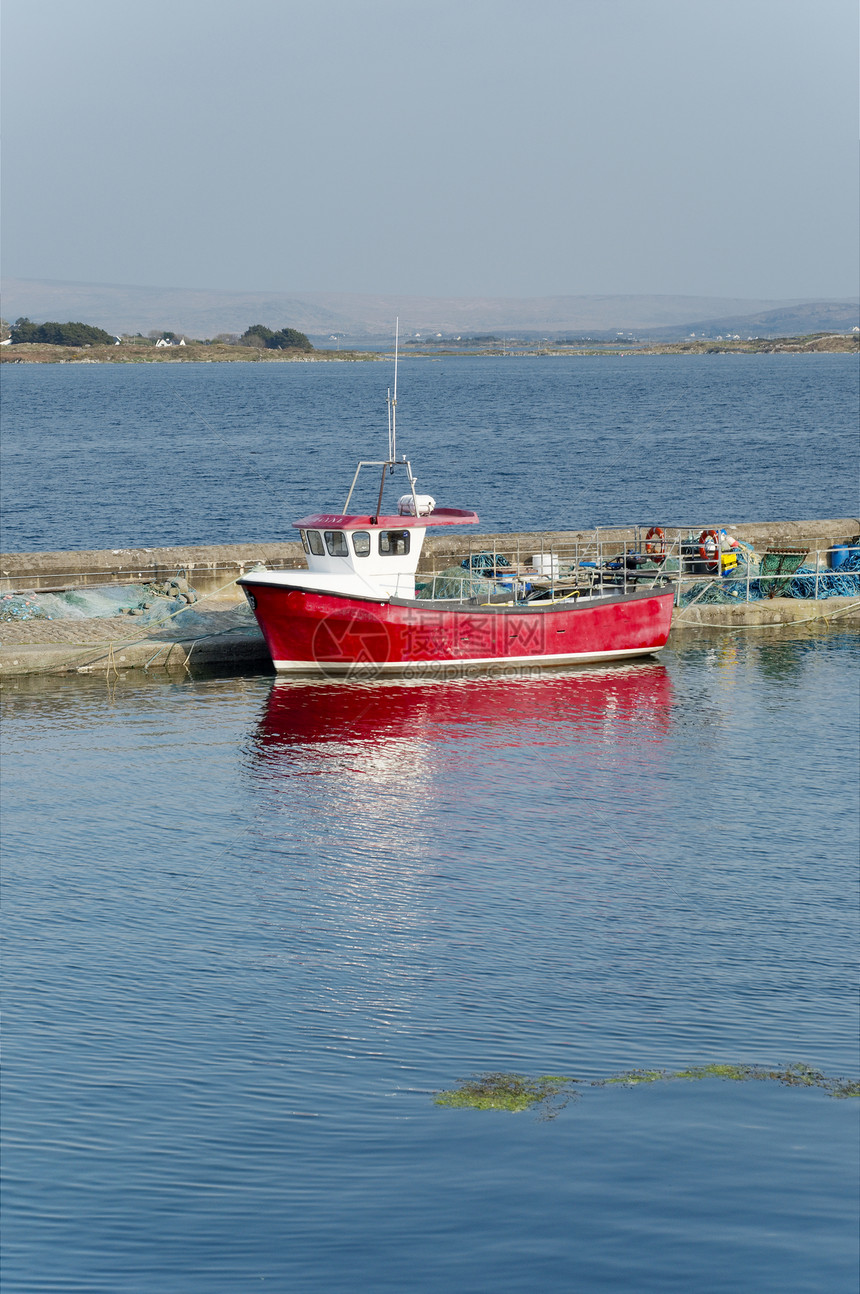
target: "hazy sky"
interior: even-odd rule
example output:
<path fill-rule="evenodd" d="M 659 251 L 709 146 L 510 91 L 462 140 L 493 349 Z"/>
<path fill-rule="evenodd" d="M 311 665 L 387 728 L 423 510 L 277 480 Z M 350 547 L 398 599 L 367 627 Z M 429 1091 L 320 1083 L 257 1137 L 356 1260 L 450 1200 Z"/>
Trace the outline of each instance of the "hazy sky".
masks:
<path fill-rule="evenodd" d="M 233 0 L 4 0 L 4 274 L 20 277 L 237 290 L 386 292 L 446 296 L 659 293 L 775 298 L 855 296 L 858 291 L 857 0 L 255 0 L 246 6 Z"/>

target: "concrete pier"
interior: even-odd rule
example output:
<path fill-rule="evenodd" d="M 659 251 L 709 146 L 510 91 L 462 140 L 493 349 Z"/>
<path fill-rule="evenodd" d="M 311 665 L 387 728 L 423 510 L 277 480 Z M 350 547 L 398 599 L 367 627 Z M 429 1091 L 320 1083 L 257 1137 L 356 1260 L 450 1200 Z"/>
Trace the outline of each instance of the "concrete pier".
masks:
<path fill-rule="evenodd" d="M 56 591 L 97 586 L 158 582 L 182 572 L 200 599 L 163 626 L 148 626 L 126 617 L 0 623 L 0 678 L 30 674 L 207 669 L 271 670 L 271 664 L 263 639 L 235 581 L 255 564 L 284 569 L 305 568 L 301 543 L 288 541 L 264 544 L 0 554 L 0 594 Z M 713 630 L 784 631 L 793 625 L 860 626 L 860 598 L 804 600 L 777 597 L 738 605 L 692 605 L 675 610 L 672 635 Z M 418 572 L 438 571 L 468 553 L 492 550 L 527 555 L 594 543 L 595 531 L 536 532 L 496 535 L 433 534 L 429 532 Z M 769 547 L 803 547 L 812 552 L 839 543 L 856 543 L 860 534 L 860 518 L 746 524 L 733 527 L 731 532 L 760 552 Z M 599 539 L 605 550 L 633 542 L 634 528 L 600 530 Z"/>

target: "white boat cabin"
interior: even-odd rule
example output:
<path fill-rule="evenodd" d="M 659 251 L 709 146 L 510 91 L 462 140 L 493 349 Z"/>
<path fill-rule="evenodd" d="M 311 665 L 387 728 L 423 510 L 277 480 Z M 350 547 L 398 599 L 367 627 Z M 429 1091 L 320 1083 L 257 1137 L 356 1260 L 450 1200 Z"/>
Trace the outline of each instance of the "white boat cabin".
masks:
<path fill-rule="evenodd" d="M 357 593 L 379 590 L 389 596 L 415 598 L 415 576 L 427 528 L 432 525 L 461 525 L 478 523 L 476 513 L 459 509 L 436 509 L 424 515 L 362 516 L 339 514 L 319 514 L 306 517 L 294 523 L 300 534 L 309 572 L 313 575 L 335 577 L 339 590 L 351 576 Z M 321 588 L 327 583 L 323 578 L 319 583 Z"/>

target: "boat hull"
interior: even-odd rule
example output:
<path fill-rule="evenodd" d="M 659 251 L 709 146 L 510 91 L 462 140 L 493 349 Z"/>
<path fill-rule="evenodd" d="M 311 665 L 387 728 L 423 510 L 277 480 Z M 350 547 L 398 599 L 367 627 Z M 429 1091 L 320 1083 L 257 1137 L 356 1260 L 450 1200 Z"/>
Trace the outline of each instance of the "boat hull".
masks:
<path fill-rule="evenodd" d="M 265 638 L 276 670 L 286 674 L 321 674 L 329 676 L 390 673 L 454 676 L 467 671 L 508 669 L 517 672 L 527 668 L 630 658 L 653 653 L 665 646 L 671 626 L 673 591 L 655 590 L 578 601 L 524 605 L 446 605 L 400 599 L 378 600 L 257 581 L 250 574 L 240 580 Z"/>

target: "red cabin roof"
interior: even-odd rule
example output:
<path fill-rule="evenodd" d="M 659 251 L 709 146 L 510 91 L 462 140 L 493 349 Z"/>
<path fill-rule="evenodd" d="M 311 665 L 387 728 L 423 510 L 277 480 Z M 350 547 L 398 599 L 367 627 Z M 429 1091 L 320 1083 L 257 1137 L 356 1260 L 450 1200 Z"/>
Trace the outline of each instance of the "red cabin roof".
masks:
<path fill-rule="evenodd" d="M 373 517 L 369 515 L 361 516 L 337 514 L 314 514 L 292 523 L 296 529 L 329 529 L 352 530 L 375 528 L 388 529 L 421 528 L 442 525 L 466 525 L 479 523 L 479 516 L 472 511 L 453 508 L 435 508 L 433 512 L 423 516 L 401 515 Z"/>

